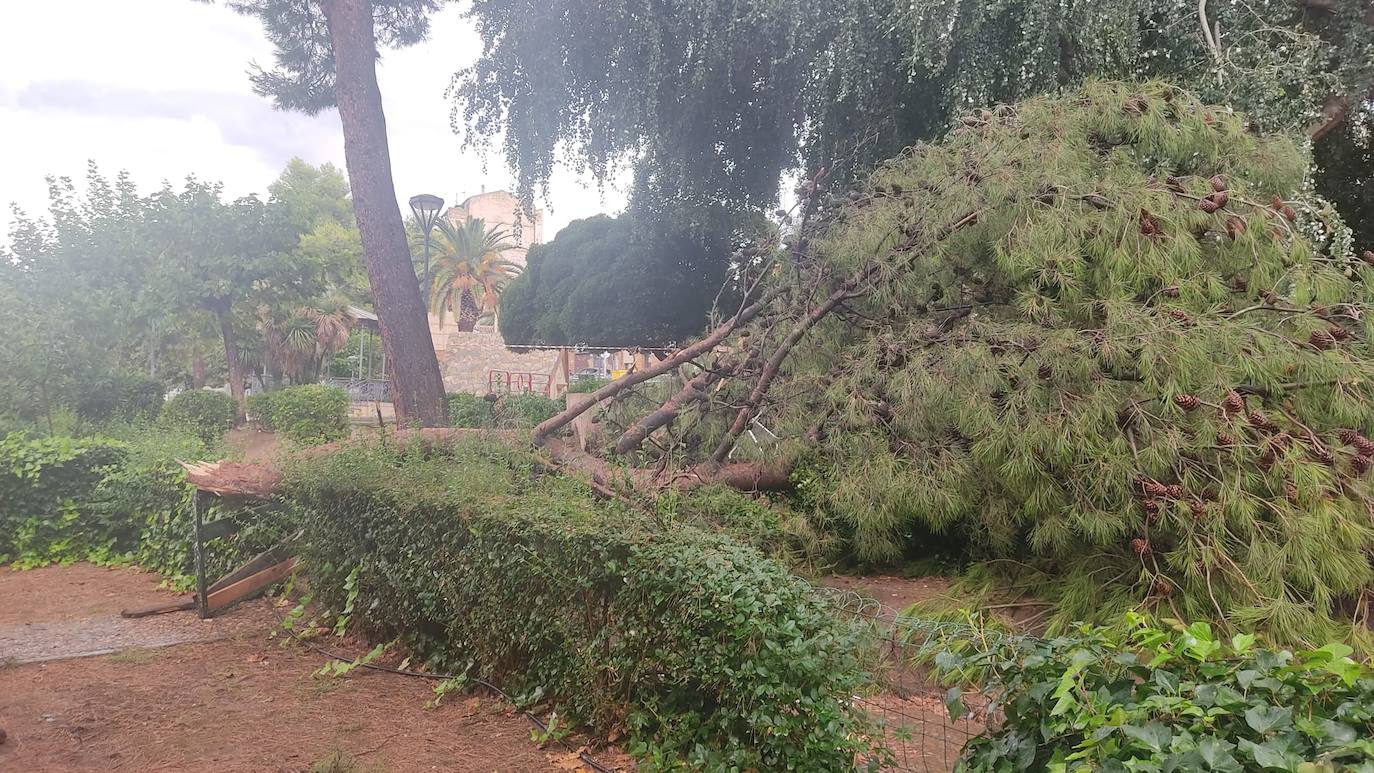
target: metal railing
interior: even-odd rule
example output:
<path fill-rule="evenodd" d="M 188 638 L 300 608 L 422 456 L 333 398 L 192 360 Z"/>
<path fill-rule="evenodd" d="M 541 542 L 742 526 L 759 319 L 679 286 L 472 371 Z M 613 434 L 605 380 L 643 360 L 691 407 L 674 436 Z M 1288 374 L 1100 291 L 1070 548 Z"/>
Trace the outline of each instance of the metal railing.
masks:
<path fill-rule="evenodd" d="M 389 402 L 391 398 L 389 381 L 385 379 L 377 379 L 330 377 L 322 379 L 321 383 L 329 386 L 333 386 L 345 390 L 351 402 L 372 402 L 376 401 Z"/>

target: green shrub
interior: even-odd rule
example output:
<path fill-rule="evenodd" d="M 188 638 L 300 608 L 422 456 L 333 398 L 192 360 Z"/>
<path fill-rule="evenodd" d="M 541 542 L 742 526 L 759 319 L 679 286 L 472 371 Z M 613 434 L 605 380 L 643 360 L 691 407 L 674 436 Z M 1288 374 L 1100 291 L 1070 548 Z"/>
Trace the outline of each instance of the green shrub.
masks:
<path fill-rule="evenodd" d="M 481 397 L 467 393 L 449 393 L 447 397 L 450 425 L 456 428 L 491 428 L 494 423 L 491 404 Z"/>
<path fill-rule="evenodd" d="M 345 392 L 335 387 L 320 385 L 299 385 L 255 395 L 248 399 L 249 413 L 266 429 L 274 431 L 296 442 L 304 444 L 316 444 L 345 439 L 349 433 L 348 411 L 349 401 Z"/>
<path fill-rule="evenodd" d="M 606 378 L 584 378 L 569 383 L 566 389 L 566 393 L 574 394 L 583 393 L 591 393 L 610 383 L 612 379 Z"/>
<path fill-rule="evenodd" d="M 237 412 L 233 399 L 224 393 L 208 390 L 191 390 L 180 393 L 165 403 L 159 418 L 168 427 L 188 430 L 194 433 L 208 445 L 216 444 L 233 425 Z"/>
<path fill-rule="evenodd" d="M 10 433 L 0 440 L 0 562 L 13 561 L 19 567 L 43 565 L 54 561 L 109 560 L 118 536 L 116 526 L 94 517 L 89 508 L 95 489 L 109 468 L 121 461 L 124 449 L 120 443 L 99 439 L 78 439 L 67 437 L 30 438 L 23 433 Z"/>
<path fill-rule="evenodd" d="M 503 429 L 530 429 L 564 409 L 561 402 L 535 393 L 524 393 L 501 395 L 494 400 L 465 393 L 449 393 L 448 399 L 450 426 L 462 428 Z"/>
<path fill-rule="evenodd" d="M 350 623 L 379 639 L 399 637 L 432 666 L 497 680 L 523 704 L 553 704 L 561 715 L 603 733 L 624 727 L 645 768 L 684 766 L 696 770 L 844 770 L 869 748 L 862 718 L 853 713 L 847 700 L 863 679 L 856 660 L 861 634 L 832 617 L 806 584 L 777 563 L 729 537 L 683 524 L 666 530 L 641 513 L 594 501 L 582 483 L 538 475 L 530 457 L 498 444 L 469 438 L 444 448 L 383 449 L 351 447 L 325 457 L 300 461 L 288 472 L 284 492 L 302 506 L 303 556 L 316 595 L 337 610 L 345 607 L 346 586 L 356 588 Z"/>
<path fill-rule="evenodd" d="M 562 402 L 536 393 L 521 393 L 502 396 L 493 406 L 498 427 L 508 429 L 522 429 L 531 428 L 559 413 L 564 407 Z"/>
<path fill-rule="evenodd" d="M 164 403 L 165 386 L 157 379 L 141 374 L 121 374 L 113 376 L 104 377 L 82 386 L 75 408 L 80 417 L 96 421 L 116 420 L 133 421 L 142 421 L 156 418 Z"/>
<path fill-rule="evenodd" d="M 1004 638 L 1000 647 L 970 649 L 970 655 L 947 649 L 935 662 L 945 670 L 988 674 L 1004 719 L 997 729 L 966 744 L 959 769 L 965 771 L 1194 771 L 1299 771 L 1374 770 L 1374 669 L 1350 659 L 1352 648 L 1340 643 L 1297 653 L 1256 647 L 1253 635 L 1237 635 L 1228 641 L 1217 638 L 1205 622 L 1162 630 L 1131 614 L 1124 629 L 1082 626 L 1073 634 L 1047 640 Z M 955 714 L 962 706 L 952 690 L 949 702 Z"/>

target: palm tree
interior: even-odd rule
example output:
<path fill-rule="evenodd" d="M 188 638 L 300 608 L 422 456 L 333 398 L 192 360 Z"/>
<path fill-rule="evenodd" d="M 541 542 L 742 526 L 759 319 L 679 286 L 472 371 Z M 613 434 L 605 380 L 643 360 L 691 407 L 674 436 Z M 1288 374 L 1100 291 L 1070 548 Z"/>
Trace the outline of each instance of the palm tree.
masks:
<path fill-rule="evenodd" d="M 439 237 L 434 245 L 437 254 L 433 258 L 430 287 L 428 293 L 431 311 L 439 316 L 441 324 L 449 310 L 455 314 L 460 332 L 471 332 L 481 317 L 495 314 L 499 295 L 506 283 L 520 272 L 520 265 L 504 258 L 504 253 L 516 247 L 501 228 L 487 229 L 483 220 L 469 218 L 459 227 L 442 218 L 438 223 Z"/>
<path fill-rule="evenodd" d="M 265 370 L 274 375 L 274 381 L 279 380 L 279 374 L 286 374 L 296 383 L 310 383 L 318 378 L 325 360 L 346 346 L 352 326 L 352 319 L 347 310 L 347 300 L 343 298 L 328 298 L 319 303 L 294 309 L 282 320 L 276 319 L 267 307 L 260 307 L 258 328 L 263 338 L 262 362 Z"/>

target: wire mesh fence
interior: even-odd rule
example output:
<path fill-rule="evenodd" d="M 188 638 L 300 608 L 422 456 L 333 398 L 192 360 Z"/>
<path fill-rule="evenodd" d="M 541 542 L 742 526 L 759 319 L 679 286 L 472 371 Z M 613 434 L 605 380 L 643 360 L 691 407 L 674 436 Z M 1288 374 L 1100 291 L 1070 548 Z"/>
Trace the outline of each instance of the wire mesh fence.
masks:
<path fill-rule="evenodd" d="M 932 620 L 903 615 L 882 603 L 847 590 L 820 587 L 816 590 L 834 607 L 837 613 L 871 627 L 877 647 L 870 670 L 875 679 L 873 689 L 853 698 L 856 704 L 880 724 L 892 756 L 884 770 L 920 773 L 945 773 L 954 769 L 965 743 L 996 724 L 996 715 L 989 716 L 990 695 L 972 692 L 966 687 L 961 691 L 962 713 L 954 719 L 946 706 L 947 689 L 938 684 L 927 666 L 950 636 L 970 635 L 987 636 L 988 632 L 976 632 L 965 623 Z"/>

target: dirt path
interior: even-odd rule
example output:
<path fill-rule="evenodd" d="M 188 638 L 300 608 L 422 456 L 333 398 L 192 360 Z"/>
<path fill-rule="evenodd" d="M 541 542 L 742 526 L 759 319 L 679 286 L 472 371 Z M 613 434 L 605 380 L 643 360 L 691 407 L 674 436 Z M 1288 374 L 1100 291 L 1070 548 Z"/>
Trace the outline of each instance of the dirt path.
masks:
<path fill-rule="evenodd" d="M 500 702 L 458 695 L 436 709 L 424 709 L 432 685 L 413 679 L 364 671 L 339 680 L 311 677 L 322 661 L 313 653 L 268 637 L 276 622 L 265 600 L 244 605 L 224 618 L 201 622 L 188 612 L 116 625 L 118 609 L 176 597 L 156 588 L 156 577 L 132 570 L 112 570 L 80 565 L 21 572 L 0 569 L 0 725 L 9 737 L 0 747 L 0 771 L 95 771 L 282 772 L 375 773 L 379 771 L 527 771 L 576 770 L 567 755 L 538 749 L 530 740 L 530 725 Z M 98 650 L 116 633 L 115 654 L 14 664 L 20 656 L 27 660 Z M 168 636 L 193 637 L 168 643 Z M 15 649 L 22 640 L 30 649 Z"/>

